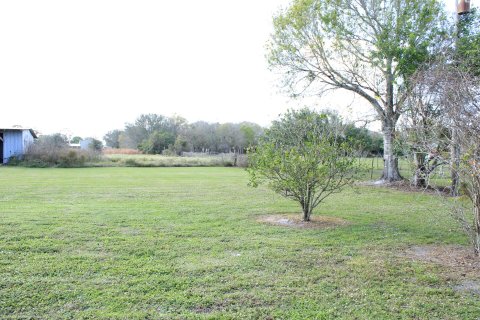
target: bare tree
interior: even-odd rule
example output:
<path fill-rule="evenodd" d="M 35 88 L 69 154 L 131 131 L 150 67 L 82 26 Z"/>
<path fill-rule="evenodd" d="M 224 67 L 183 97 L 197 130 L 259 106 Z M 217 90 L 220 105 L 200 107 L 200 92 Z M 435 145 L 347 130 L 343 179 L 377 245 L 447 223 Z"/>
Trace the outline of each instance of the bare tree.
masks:
<path fill-rule="evenodd" d="M 438 167 L 446 164 L 441 155 L 446 153 L 452 144 L 450 140 L 449 129 L 450 125 L 443 123 L 443 106 L 437 101 L 441 92 L 434 92 L 440 89 L 434 87 L 438 84 L 434 68 L 427 70 L 420 70 L 410 78 L 411 85 L 408 96 L 406 100 L 407 104 L 404 114 L 400 123 L 401 130 L 400 133 L 402 143 L 405 147 L 405 151 L 409 154 L 414 164 L 414 170 L 412 180 L 413 185 L 419 188 L 427 188 L 430 175 Z"/>
<path fill-rule="evenodd" d="M 463 220 L 463 224 L 473 241 L 475 253 L 480 256 L 480 79 L 462 71 L 457 70 L 451 73 L 449 78 L 450 84 L 445 91 L 443 103 L 447 106 L 447 113 L 456 129 L 457 140 L 459 145 L 460 156 L 457 161 L 460 162 L 454 164 L 460 179 L 460 183 L 465 194 L 470 200 L 473 206 L 473 225 L 466 220 Z"/>
<path fill-rule="evenodd" d="M 456 199 L 457 204 L 453 210 L 456 218 L 462 222 L 462 226 L 471 238 L 475 253 L 480 256 L 480 78 L 454 64 L 442 63 L 437 63 L 427 70 L 417 75 L 414 87 L 418 90 L 415 104 L 411 104 L 415 113 L 421 113 L 427 101 L 429 106 L 438 112 L 436 116 L 426 115 L 425 118 L 428 123 L 417 124 L 412 128 L 416 131 L 417 145 L 424 153 L 435 154 L 437 161 L 447 164 L 451 170 L 456 170 L 460 181 L 462 197 Z M 459 151 L 459 157 L 451 157 L 449 151 L 455 148 Z M 465 207 L 463 199 L 468 198 L 470 205 Z M 451 131 L 454 131 L 456 136 L 452 137 Z M 470 209 L 472 214 L 466 214 Z"/>

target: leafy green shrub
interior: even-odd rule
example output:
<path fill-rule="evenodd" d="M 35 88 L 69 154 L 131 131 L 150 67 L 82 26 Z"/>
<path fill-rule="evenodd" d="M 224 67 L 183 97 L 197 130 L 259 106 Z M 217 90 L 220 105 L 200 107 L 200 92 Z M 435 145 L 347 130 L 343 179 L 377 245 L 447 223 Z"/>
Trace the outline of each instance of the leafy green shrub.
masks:
<path fill-rule="evenodd" d="M 24 160 L 20 165 L 31 168 L 47 168 L 52 166 L 48 163 L 39 159 L 32 159 L 30 160 Z"/>
<path fill-rule="evenodd" d="M 10 156 L 8 160 L 7 165 L 12 166 L 18 166 L 21 162 L 20 158 L 19 158 L 15 156 Z"/>
<path fill-rule="evenodd" d="M 334 193 L 340 192 L 344 187 L 352 184 L 360 168 L 359 164 L 353 156 L 354 150 L 350 144 L 344 140 L 344 129 L 342 123 L 327 114 L 321 114 L 306 108 L 298 111 L 288 111 L 280 120 L 274 121 L 271 127 L 266 131 L 265 135 L 260 141 L 258 147 L 249 152 L 250 163 L 248 170 L 250 177 L 250 184 L 255 187 L 264 182 L 273 190 L 283 196 L 299 203 L 302 208 L 304 221 L 310 221 L 310 217 L 314 208 L 318 206 L 325 198 Z"/>

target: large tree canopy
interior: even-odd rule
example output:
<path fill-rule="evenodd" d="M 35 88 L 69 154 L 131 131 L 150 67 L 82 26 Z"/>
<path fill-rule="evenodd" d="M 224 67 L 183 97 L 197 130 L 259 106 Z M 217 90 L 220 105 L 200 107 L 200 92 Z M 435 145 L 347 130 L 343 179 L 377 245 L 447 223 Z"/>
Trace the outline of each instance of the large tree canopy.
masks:
<path fill-rule="evenodd" d="M 384 137 L 384 151 L 385 163 L 383 179 L 391 181 L 400 179 L 397 163 L 393 151 L 393 142 L 396 123 L 403 111 L 409 76 L 428 58 L 433 49 L 440 41 L 446 29 L 441 21 L 445 21 L 442 5 L 436 0 L 295 0 L 289 8 L 274 17 L 274 31 L 269 47 L 269 62 L 272 67 L 280 70 L 285 76 L 286 83 L 295 94 L 311 88 L 318 93 L 331 89 L 346 89 L 359 95 L 370 103 L 381 120 Z"/>

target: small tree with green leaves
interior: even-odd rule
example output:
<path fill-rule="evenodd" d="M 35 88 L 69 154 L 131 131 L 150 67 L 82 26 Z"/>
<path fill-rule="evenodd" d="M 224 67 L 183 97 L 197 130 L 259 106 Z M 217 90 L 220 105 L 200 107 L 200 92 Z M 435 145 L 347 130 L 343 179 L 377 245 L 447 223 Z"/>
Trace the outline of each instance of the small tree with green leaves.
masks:
<path fill-rule="evenodd" d="M 83 140 L 80 136 L 77 136 L 73 137 L 70 141 L 70 143 L 75 144 L 79 144 L 81 140 Z"/>
<path fill-rule="evenodd" d="M 298 111 L 290 111 L 283 115 L 281 119 L 273 122 L 271 128 L 267 130 L 256 148 L 249 150 L 249 168 L 250 184 L 255 187 L 264 182 L 277 193 L 287 198 L 297 201 L 302 207 L 304 221 L 310 221 L 312 212 L 325 198 L 334 193 L 340 192 L 344 187 L 352 184 L 359 167 L 358 161 L 353 158 L 353 149 L 343 136 L 343 126 L 339 120 L 325 114 L 321 114 L 308 109 L 303 109 Z"/>

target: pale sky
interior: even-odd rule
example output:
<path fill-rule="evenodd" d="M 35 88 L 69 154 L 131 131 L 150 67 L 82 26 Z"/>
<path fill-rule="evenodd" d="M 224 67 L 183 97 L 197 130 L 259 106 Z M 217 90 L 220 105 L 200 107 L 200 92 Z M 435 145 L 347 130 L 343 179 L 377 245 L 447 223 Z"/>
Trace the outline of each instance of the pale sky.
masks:
<path fill-rule="evenodd" d="M 290 0 L 211 0 L 155 1 L 95 0 L 79 1 L 60 0 L 0 1 L 0 126 L 22 125 L 46 133 L 60 132 L 71 135 L 102 137 L 108 130 L 123 129 L 125 122 L 133 122 L 141 113 L 156 113 L 168 116 L 175 114 L 185 117 L 188 121 L 231 122 L 249 121 L 267 125 L 286 109 L 305 105 L 305 101 L 297 100 L 293 101 L 279 91 L 278 78 L 268 70 L 265 55 L 265 44 L 272 30 L 272 17 L 279 8 L 288 4 Z M 340 108 L 352 102 L 353 96 L 342 94 L 335 98 L 314 102 L 318 107 Z M 343 113 L 349 113 L 351 109 L 343 107 Z"/>

